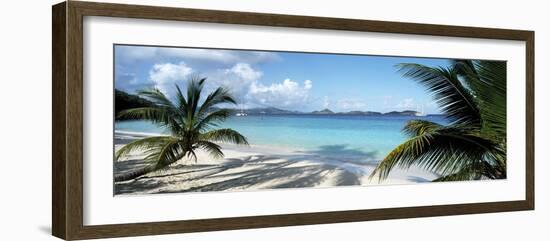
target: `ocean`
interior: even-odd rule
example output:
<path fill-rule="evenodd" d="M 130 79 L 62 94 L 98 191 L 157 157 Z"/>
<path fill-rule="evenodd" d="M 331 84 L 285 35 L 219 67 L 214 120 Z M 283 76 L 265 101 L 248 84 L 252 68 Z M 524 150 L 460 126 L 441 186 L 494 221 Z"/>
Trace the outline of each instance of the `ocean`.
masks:
<path fill-rule="evenodd" d="M 425 116 L 421 117 L 411 116 L 371 116 L 349 115 L 249 115 L 238 117 L 232 117 L 218 127 L 223 128 L 231 128 L 238 131 L 246 137 L 251 145 L 258 145 L 288 148 L 313 152 L 322 155 L 357 155 L 362 156 L 363 161 L 381 160 L 393 149 L 408 138 L 401 131 L 406 122 L 413 119 L 423 119 L 446 125 L 446 120 L 441 116 Z M 148 121 L 115 121 L 115 130 L 132 132 L 153 133 L 168 133 L 164 130 Z"/>

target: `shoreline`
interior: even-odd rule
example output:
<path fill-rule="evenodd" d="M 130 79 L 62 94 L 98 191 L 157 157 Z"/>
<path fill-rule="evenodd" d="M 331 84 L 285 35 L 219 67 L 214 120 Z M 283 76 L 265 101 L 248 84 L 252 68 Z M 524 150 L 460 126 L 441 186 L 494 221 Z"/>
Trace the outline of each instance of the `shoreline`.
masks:
<path fill-rule="evenodd" d="M 198 159 L 197 163 L 183 159 L 173 164 L 170 168 L 153 172 L 136 179 L 122 182 L 115 182 L 115 195 L 123 195 L 157 193 L 199 192 L 208 191 L 234 191 L 243 190 L 250 191 L 266 189 L 316 187 L 332 187 L 336 186 L 409 184 L 427 182 L 437 178 L 435 174 L 413 167 L 408 170 L 394 169 L 388 178 L 380 183 L 376 177 L 371 179 L 368 177 L 379 161 L 372 160 L 368 153 L 363 153 L 351 150 L 332 149 L 316 151 L 257 145 L 241 146 L 226 144 L 221 144 L 225 157 L 217 160 L 210 157 L 202 151 L 197 152 Z M 114 163 L 114 175 L 119 174 L 143 166 L 142 153 L 131 153 L 129 157 Z M 159 134 L 115 131 L 115 151 L 132 140 Z"/>

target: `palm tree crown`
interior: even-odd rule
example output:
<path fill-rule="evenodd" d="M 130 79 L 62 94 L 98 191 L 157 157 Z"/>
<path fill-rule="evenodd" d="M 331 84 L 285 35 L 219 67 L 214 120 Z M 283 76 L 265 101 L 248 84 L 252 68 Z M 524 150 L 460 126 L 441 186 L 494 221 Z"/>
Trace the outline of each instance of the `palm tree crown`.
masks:
<path fill-rule="evenodd" d="M 424 120 L 411 120 L 404 126 L 403 131 L 410 138 L 392 150 L 376 168 L 370 177 L 378 175 L 380 181 L 386 178 L 394 167 L 406 168 L 417 166 L 436 173 L 442 176 L 434 181 L 470 180 L 481 179 L 499 179 L 506 178 L 506 63 L 493 61 L 477 61 L 455 60 L 449 68 L 434 68 L 416 64 L 403 64 L 399 66 L 405 77 L 412 78 L 426 87 L 433 95 L 442 112 L 450 122 L 447 126 Z"/>
<path fill-rule="evenodd" d="M 222 158 L 224 155 L 218 143 L 228 143 L 248 145 L 247 139 L 238 132 L 232 129 L 215 129 L 219 124 L 230 117 L 231 112 L 226 109 L 213 108 L 218 104 L 236 104 L 235 100 L 226 88 L 219 87 L 205 97 L 201 104 L 201 99 L 206 78 L 192 78 L 188 83 L 186 96 L 177 84 L 175 87 L 177 91 L 174 103 L 163 93 L 157 89 L 139 91 L 139 95 L 148 99 L 154 103 L 154 107 L 146 107 L 124 110 L 119 113 L 119 117 L 125 119 L 131 119 L 148 120 L 165 128 L 170 131 L 170 136 L 157 136 L 144 138 L 127 144 L 116 152 L 114 159 L 118 160 L 133 151 L 143 151 L 145 161 L 150 164 L 140 170 L 114 178 L 118 181 L 132 179 L 149 172 L 165 168 L 183 158 L 191 158 L 197 161 L 196 149 L 205 151 L 215 158 Z"/>

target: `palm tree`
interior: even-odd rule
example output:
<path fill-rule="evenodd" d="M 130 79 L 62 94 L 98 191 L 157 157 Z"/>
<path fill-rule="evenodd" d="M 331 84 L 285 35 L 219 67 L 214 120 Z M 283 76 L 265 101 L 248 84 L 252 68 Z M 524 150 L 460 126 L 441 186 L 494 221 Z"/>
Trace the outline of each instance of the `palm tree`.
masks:
<path fill-rule="evenodd" d="M 119 113 L 119 117 L 125 119 L 131 119 L 148 120 L 165 128 L 170 131 L 170 135 L 149 137 L 134 141 L 124 146 L 116 152 L 114 159 L 118 160 L 133 151 L 143 151 L 147 165 L 136 170 L 115 176 L 115 181 L 121 181 L 133 179 L 150 172 L 166 168 L 182 158 L 191 158 L 197 161 L 196 150 L 200 149 L 205 151 L 215 158 L 222 158 L 224 155 L 219 145 L 215 143 L 231 143 L 248 145 L 247 139 L 238 132 L 232 129 L 215 129 L 219 123 L 230 117 L 231 112 L 226 109 L 213 108 L 219 104 L 237 104 L 227 89 L 220 87 L 212 92 L 200 103 L 204 85 L 206 78 L 192 78 L 188 83 L 186 97 L 177 84 L 176 103 L 172 102 L 166 95 L 157 89 L 140 91 L 139 95 L 146 98 L 154 103 L 154 107 L 146 107 L 124 110 Z"/>
<path fill-rule="evenodd" d="M 403 132 L 410 138 L 389 153 L 375 169 L 371 176 L 378 175 L 379 181 L 387 178 L 390 172 L 394 167 L 407 168 L 417 166 L 436 173 L 442 176 L 434 181 L 448 181 L 490 179 L 501 179 L 506 178 L 506 62 L 455 60 L 449 68 L 440 67 L 434 68 L 416 64 L 402 64 L 398 66 L 405 77 L 412 78 L 426 87 L 433 95 L 442 112 L 446 115 L 449 125 L 443 125 L 424 120 L 411 120 L 404 125 Z"/>

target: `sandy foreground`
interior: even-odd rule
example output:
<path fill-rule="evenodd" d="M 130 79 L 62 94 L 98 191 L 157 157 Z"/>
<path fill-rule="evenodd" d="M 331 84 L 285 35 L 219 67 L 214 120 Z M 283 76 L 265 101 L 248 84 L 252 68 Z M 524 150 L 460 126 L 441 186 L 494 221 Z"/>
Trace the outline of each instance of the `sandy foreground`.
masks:
<path fill-rule="evenodd" d="M 367 161 L 369 153 L 365 153 L 342 146 L 329 146 L 316 151 L 295 150 L 255 145 L 248 146 L 222 145 L 225 158 L 215 160 L 202 151 L 197 152 L 198 162 L 183 159 L 173 164 L 170 168 L 150 173 L 133 180 L 115 183 L 115 194 L 138 194 L 192 192 L 254 190 L 284 188 L 317 187 L 346 186 L 351 185 L 373 185 L 406 184 L 428 182 L 438 177 L 434 174 L 417 168 L 412 168 L 407 170 L 397 169 L 392 170 L 389 178 L 380 183 L 377 178 L 369 178 L 370 174 L 376 165 L 378 161 Z M 143 166 L 142 153 L 133 153 L 126 158 L 115 162 L 114 167 L 115 175 Z M 115 150 L 119 149 L 127 143 L 146 135 L 141 133 L 117 132 L 115 134 Z"/>

